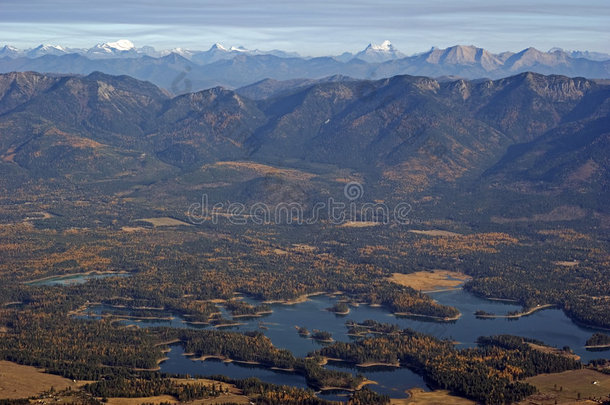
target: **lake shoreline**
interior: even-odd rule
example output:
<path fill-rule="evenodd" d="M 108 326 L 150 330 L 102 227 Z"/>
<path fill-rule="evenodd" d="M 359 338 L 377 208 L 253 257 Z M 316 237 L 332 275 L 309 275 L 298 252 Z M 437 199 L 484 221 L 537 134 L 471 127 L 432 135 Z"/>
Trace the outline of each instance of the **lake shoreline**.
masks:
<path fill-rule="evenodd" d="M 594 350 L 602 350 L 600 351 L 606 350 L 610 350 L 610 344 L 605 344 L 603 345 L 584 345 L 585 349 L 589 350 L 593 349 Z"/>
<path fill-rule="evenodd" d="M 434 321 L 441 322 L 450 322 L 459 320 L 459 318 L 463 315 L 460 313 L 452 317 L 441 317 L 429 315 L 411 313 L 409 312 L 394 312 L 393 315 L 399 317 L 409 317 L 429 319 Z"/>
<path fill-rule="evenodd" d="M 266 300 L 261 303 L 265 304 L 270 304 L 293 305 L 305 302 L 310 297 L 322 295 L 331 295 L 333 294 L 325 291 L 320 291 L 301 295 L 293 299 L 281 300 Z"/>
<path fill-rule="evenodd" d="M 505 318 L 503 319 L 517 319 L 526 316 L 530 315 L 538 311 L 545 309 L 556 307 L 556 304 L 543 304 L 545 305 L 540 305 L 518 313 L 516 314 L 508 314 L 504 315 L 492 314 L 479 314 L 475 315 L 477 318 L 484 319 Z"/>

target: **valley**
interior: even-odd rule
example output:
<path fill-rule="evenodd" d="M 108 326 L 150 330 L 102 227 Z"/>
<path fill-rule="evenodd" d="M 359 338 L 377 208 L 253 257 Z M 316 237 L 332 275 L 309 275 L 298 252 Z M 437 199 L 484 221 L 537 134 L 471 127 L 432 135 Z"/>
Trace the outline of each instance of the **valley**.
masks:
<path fill-rule="evenodd" d="M 343 80 L 291 87 L 266 98 L 251 99 L 221 87 L 173 97 L 150 83 L 96 72 L 86 76 L 27 73 L 0 74 L 0 355 L 0 359 L 91 384 L 74 390 L 93 404 L 105 397 L 178 398 L 210 402 L 221 393 L 205 384 L 194 388 L 170 379 L 199 375 L 230 386 L 236 400 L 323 404 L 336 400 L 373 404 L 405 399 L 408 388 L 436 392 L 411 398 L 441 395 L 439 389 L 481 403 L 519 402 L 547 384 L 540 375 L 594 370 L 591 361 L 609 356 L 584 348 L 588 339 L 610 327 L 610 218 L 608 85 L 586 79 L 525 73 L 497 80 L 445 81 L 402 75 L 380 80 Z M 295 325 L 321 336 L 317 341 L 298 334 Z M 356 365 L 400 364 L 387 370 Z M 322 365 L 324 357 L 343 360 Z"/>

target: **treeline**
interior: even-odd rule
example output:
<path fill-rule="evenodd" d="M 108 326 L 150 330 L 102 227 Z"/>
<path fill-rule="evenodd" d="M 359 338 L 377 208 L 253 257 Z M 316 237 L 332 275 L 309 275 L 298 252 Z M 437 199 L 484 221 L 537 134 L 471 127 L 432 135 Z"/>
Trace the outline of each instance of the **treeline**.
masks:
<path fill-rule="evenodd" d="M 443 318 L 456 316 L 458 310 L 437 303 L 425 294 L 386 281 L 388 270 L 363 260 L 357 248 L 362 241 L 353 240 L 355 247 L 343 252 L 326 245 L 309 250 L 287 249 L 285 255 L 270 254 L 275 248 L 277 241 L 270 241 L 265 233 L 259 234 L 256 229 L 238 235 L 229 227 L 218 233 L 211 232 L 209 237 L 195 237 L 185 230 L 167 232 L 133 233 L 118 232 L 111 229 L 50 233 L 38 230 L 17 230 L 10 235 L 11 239 L 24 239 L 29 249 L 19 250 L 0 265 L 0 278 L 4 267 L 13 277 L 6 280 L 12 287 L 0 292 L 0 302 L 23 301 L 46 311 L 71 311 L 88 301 L 123 306 L 127 308 L 163 308 L 167 311 L 187 315 L 191 321 L 207 322 L 218 309 L 207 299 L 231 299 L 238 292 L 263 300 L 288 300 L 316 291 L 343 291 L 350 298 L 383 305 L 392 311 Z M 110 269 L 131 270 L 131 276 L 91 280 L 81 285 L 61 286 L 30 286 L 13 282 L 57 274 Z M 235 315 L 250 315 L 268 310 L 267 307 L 232 302 L 230 311 Z M 71 262 L 73 267 L 51 270 L 55 265 Z M 289 241 L 295 235 L 281 235 Z M 25 262 L 30 270 L 30 275 L 24 268 Z"/>
<path fill-rule="evenodd" d="M 217 397 L 224 392 L 221 384 L 212 383 L 208 385 L 196 382 L 188 383 L 180 383 L 168 378 L 155 377 L 145 379 L 137 378 L 112 377 L 100 381 L 85 385 L 83 388 L 94 396 L 106 398 L 113 397 L 145 397 L 165 395 L 170 395 L 176 398 L 181 402 L 187 402 L 197 399 Z"/>
<path fill-rule="evenodd" d="M 128 375 L 134 369 L 153 369 L 157 367 L 157 360 L 163 357 L 160 347 L 156 346 L 157 339 L 149 330 L 119 327 L 106 320 L 92 321 L 77 319 L 66 315 L 6 309 L 0 311 L 0 323 L 5 329 L 0 340 L 0 358 L 22 364 L 43 368 L 51 373 L 58 374 L 71 379 L 86 380 L 97 380 L 107 376 Z"/>
<path fill-rule="evenodd" d="M 349 401 L 348 402 L 349 405 L 371 405 L 376 404 L 381 405 L 390 404 L 390 397 L 386 395 L 379 394 L 365 387 L 364 389 L 354 392 Z"/>
<path fill-rule="evenodd" d="M 336 404 L 336 402 L 326 400 L 316 397 L 315 392 L 310 389 L 303 389 L 294 387 L 277 385 L 263 382 L 254 377 L 240 380 L 236 380 L 221 376 L 212 376 L 213 379 L 233 384 L 238 388 L 257 405 L 327 405 Z M 362 389 L 353 393 L 348 401 L 348 405 L 384 405 L 389 404 L 389 398 L 385 395 L 378 394 L 367 388 Z"/>
<path fill-rule="evenodd" d="M 436 387 L 449 390 L 458 395 L 464 396 L 480 402 L 491 404 L 499 404 L 516 402 L 535 392 L 535 387 L 517 380 L 541 373 L 556 372 L 580 368 L 582 364 L 568 357 L 534 350 L 520 338 L 505 336 L 481 338 L 478 348 L 457 350 L 451 342 L 404 329 L 400 334 L 392 334 L 371 338 L 366 338 L 350 343 L 338 342 L 318 350 L 314 354 L 329 357 L 338 358 L 355 363 L 375 362 L 380 363 L 393 363 L 400 362 L 401 366 L 409 367 L 420 373 Z"/>
<path fill-rule="evenodd" d="M 34 313 L 30 311 L 3 309 L 0 313 L 0 323 L 5 329 L 0 342 L 0 358 L 22 364 L 45 368 L 48 372 L 79 380 L 101 380 L 117 377 L 125 378 L 137 373 L 157 370 L 157 360 L 163 357 L 161 342 L 179 339 L 187 351 L 199 356 L 208 355 L 219 355 L 239 361 L 256 362 L 264 366 L 288 369 L 304 375 L 309 385 L 318 388 L 329 386 L 354 389 L 362 382 L 362 378 L 348 373 L 325 369 L 313 359 L 296 358 L 287 350 L 275 348 L 269 339 L 259 332 L 242 333 L 207 330 L 160 328 L 143 329 L 125 328 L 105 319 L 93 321 L 74 318 L 66 315 L 42 313 Z"/>
<path fill-rule="evenodd" d="M 344 314 L 348 312 L 349 312 L 349 306 L 347 303 L 343 302 L 337 302 L 332 306 L 326 309 L 328 310 L 328 311 L 340 314 Z"/>
<path fill-rule="evenodd" d="M 604 240 L 568 229 L 540 230 L 535 223 L 527 228 L 505 224 L 481 225 L 482 230 L 502 228 L 510 233 L 461 231 L 464 235 L 428 237 L 409 233 L 402 228 L 376 227 L 369 232 L 327 226 L 323 224 L 298 228 L 275 226 L 273 236 L 259 227 L 208 226 L 204 237 L 195 236 L 198 229 L 157 230 L 138 233 L 126 233 L 102 212 L 96 212 L 96 216 L 110 227 L 85 230 L 66 230 L 58 219 L 40 221 L 53 230 L 11 225 L 0 231 L 0 239 L 7 247 L 0 263 L 0 278 L 8 287 L 0 292 L 0 302 L 22 301 L 46 310 L 72 309 L 78 302 L 108 300 L 118 295 L 146 301 L 149 305 L 189 315 L 193 321 L 206 321 L 215 309 L 200 302 L 215 298 L 230 299 L 237 291 L 265 300 L 291 299 L 315 291 L 343 291 L 350 297 L 384 305 L 392 311 L 449 319 L 457 314 L 455 309 L 439 305 L 425 295 L 384 281 L 391 272 L 408 272 L 420 269 L 455 268 L 466 272 L 474 278 L 466 287 L 481 296 L 517 299 L 525 308 L 547 303 L 557 305 L 573 318 L 583 323 L 610 328 L 610 299 L 605 298 L 610 285 L 607 249 Z M 64 301 L 36 292 L 40 287 L 24 286 L 17 282 L 50 275 L 93 270 L 102 270 L 119 269 L 133 272 L 132 277 L 97 280 L 69 288 L 71 299 Z M 312 245 L 310 250 L 296 249 L 291 246 L 306 241 Z M 64 287 L 44 287 L 61 297 Z M 558 264 L 565 260 L 574 260 L 574 267 Z M 128 208 L 112 204 L 121 212 L 129 212 Z M 71 211 L 66 211 L 63 220 L 69 221 Z M 118 224 L 129 225 L 126 221 L 118 217 Z M 279 246 L 285 254 L 273 254 Z M 141 212 L 142 217 L 154 215 L 150 212 Z"/>
<path fill-rule="evenodd" d="M 610 335 L 602 333 L 596 332 L 586 341 L 586 346 L 610 346 Z"/>
<path fill-rule="evenodd" d="M 194 353 L 197 357 L 208 355 L 223 356 L 234 360 L 241 361 L 256 362 L 268 367 L 291 368 L 295 365 L 296 359 L 290 351 L 276 348 L 268 337 L 258 331 L 241 333 L 210 330 L 186 330 L 176 336 L 183 341 L 185 352 Z"/>
<path fill-rule="evenodd" d="M 358 323 L 350 321 L 345 322 L 348 329 L 348 334 L 353 335 L 360 336 L 368 334 L 396 334 L 402 332 L 399 326 L 395 324 L 382 323 L 372 320 L 365 320 L 364 322 Z"/>
<path fill-rule="evenodd" d="M 271 308 L 268 304 L 253 305 L 243 301 L 239 300 L 229 300 L 224 303 L 225 308 L 234 316 L 256 315 L 261 313 L 271 312 Z"/>
<path fill-rule="evenodd" d="M 581 362 L 566 354 L 571 354 L 571 352 L 559 353 L 551 353 L 536 349 L 529 345 L 530 342 L 539 346 L 545 346 L 541 342 L 516 336 L 508 335 L 499 335 L 491 337 L 480 337 L 477 341 L 479 348 L 474 350 L 481 352 L 488 352 L 493 358 L 495 353 L 500 353 L 498 349 L 500 349 L 511 352 L 510 357 L 510 364 L 520 370 L 519 374 L 515 373 L 516 378 L 528 377 L 544 373 L 559 373 L 567 370 L 578 369 L 582 367 Z M 495 363 L 500 367 L 504 363 Z"/>
<path fill-rule="evenodd" d="M 503 298 L 516 300 L 527 309 L 546 304 L 553 304 L 564 310 L 568 316 L 580 323 L 599 327 L 610 328 L 610 300 L 607 293 L 610 289 L 610 270 L 607 248 L 590 236 L 570 230 L 547 230 L 534 232 L 523 245 L 510 246 L 493 255 L 485 254 L 472 254 L 463 258 L 463 265 L 474 279 L 466 284 L 465 288 L 475 294 L 485 297 Z"/>
<path fill-rule="evenodd" d="M 569 316 L 584 324 L 594 326 L 605 328 L 610 328 L 610 318 L 608 315 L 610 312 L 610 297 L 598 298 L 595 299 L 584 297 L 573 296 L 568 298 L 564 304 L 564 310 L 568 316 Z"/>
<path fill-rule="evenodd" d="M 318 330 L 314 329 L 311 334 L 311 338 L 317 340 L 326 342 L 331 341 L 332 341 L 332 335 L 330 332 Z"/>

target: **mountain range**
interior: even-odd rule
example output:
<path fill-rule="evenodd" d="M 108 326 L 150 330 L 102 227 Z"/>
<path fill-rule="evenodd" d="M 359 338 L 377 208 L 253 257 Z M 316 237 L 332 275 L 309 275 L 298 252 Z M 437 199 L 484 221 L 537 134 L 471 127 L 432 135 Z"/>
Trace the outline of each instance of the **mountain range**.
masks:
<path fill-rule="evenodd" d="M 95 191 L 121 199 L 151 201 L 181 211 L 204 191 L 220 199 L 242 198 L 242 202 L 299 200 L 307 202 L 343 189 L 344 181 L 355 180 L 365 185 L 369 197 L 392 202 L 406 197 L 434 205 L 470 200 L 467 212 L 506 218 L 568 206 L 591 212 L 591 218 L 610 218 L 608 210 L 610 183 L 610 86 L 602 81 L 525 73 L 497 80 L 453 81 L 403 75 L 381 80 L 358 80 L 336 77 L 326 81 L 275 83 L 264 82 L 236 91 L 218 87 L 173 97 L 155 85 L 125 76 L 112 76 L 98 72 L 85 76 L 29 73 L 0 74 L 0 187 L 13 195 L 28 195 L 30 189 L 80 189 L 86 196 Z M 244 94 L 257 94 L 256 100 Z"/>
<path fill-rule="evenodd" d="M 471 80 L 485 78 L 497 79 L 528 71 L 544 74 L 559 74 L 573 77 L 610 78 L 610 55 L 583 51 L 565 51 L 558 49 L 542 52 L 533 48 L 528 48 L 516 53 L 506 52 L 495 54 L 481 48 L 459 45 L 444 49 L 433 48 L 426 52 L 409 56 L 405 56 L 388 41 L 378 45 L 370 44 L 361 52 L 324 57 L 302 57 L 297 54 L 276 50 L 267 52 L 236 47 L 225 47 L 216 43 L 208 51 L 197 51 L 178 48 L 158 52 L 152 47 L 137 48 L 130 40 L 120 40 L 115 42 L 103 43 L 88 49 L 76 49 L 53 45 L 43 45 L 27 50 L 20 50 L 7 45 L 0 49 L 0 72 L 33 71 L 52 73 L 68 73 L 86 75 L 96 71 L 114 75 L 128 75 L 141 80 L 147 80 L 175 94 L 181 94 L 217 86 L 234 89 L 267 79 L 277 80 L 316 79 L 339 75 L 360 79 L 380 79 L 404 74 L 433 77 L 443 80 L 462 78 Z"/>

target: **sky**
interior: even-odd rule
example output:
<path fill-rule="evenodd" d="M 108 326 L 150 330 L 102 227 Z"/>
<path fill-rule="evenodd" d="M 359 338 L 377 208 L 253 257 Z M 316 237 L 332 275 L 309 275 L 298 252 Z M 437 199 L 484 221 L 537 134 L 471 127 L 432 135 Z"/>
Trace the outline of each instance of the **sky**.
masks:
<path fill-rule="evenodd" d="M 442 48 L 459 44 L 483 47 L 493 52 L 518 51 L 531 46 L 544 51 L 556 46 L 569 50 L 586 50 L 610 53 L 610 0 L 514 0 L 420 1 L 406 0 L 348 1 L 326 0 L 269 0 L 262 2 L 254 0 L 173 0 L 110 0 L 94 2 L 78 0 L 0 0 L 0 43 L 26 48 L 45 43 L 74 47 L 91 47 L 97 43 L 115 41 L 122 38 L 130 39 L 137 47 L 149 45 L 159 49 L 181 48 L 203 50 L 218 42 L 226 46 L 243 46 L 250 49 L 296 51 L 303 55 L 318 56 L 360 51 L 370 42 L 379 43 L 388 38 L 401 52 L 408 54 L 423 52 L 434 46 Z"/>

